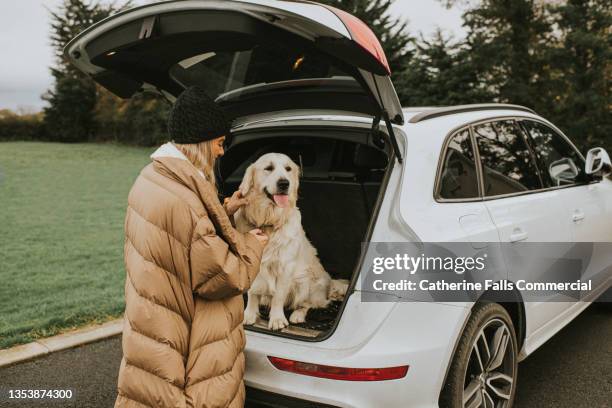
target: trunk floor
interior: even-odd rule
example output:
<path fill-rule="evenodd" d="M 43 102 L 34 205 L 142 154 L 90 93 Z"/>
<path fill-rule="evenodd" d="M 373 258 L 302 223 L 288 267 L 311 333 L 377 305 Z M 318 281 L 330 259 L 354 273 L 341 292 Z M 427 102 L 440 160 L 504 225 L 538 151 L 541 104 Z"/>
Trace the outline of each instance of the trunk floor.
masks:
<path fill-rule="evenodd" d="M 331 329 L 343 303 L 342 301 L 332 301 L 327 308 L 321 309 L 311 309 L 309 310 L 304 323 L 295 324 L 291 323 L 287 328 L 281 330 L 281 332 L 300 336 L 313 337 L 313 338 L 325 333 Z M 269 310 L 266 306 L 260 306 L 260 318 L 254 326 L 262 329 L 267 329 Z M 288 319 L 292 311 L 289 309 L 285 309 L 285 315 Z"/>

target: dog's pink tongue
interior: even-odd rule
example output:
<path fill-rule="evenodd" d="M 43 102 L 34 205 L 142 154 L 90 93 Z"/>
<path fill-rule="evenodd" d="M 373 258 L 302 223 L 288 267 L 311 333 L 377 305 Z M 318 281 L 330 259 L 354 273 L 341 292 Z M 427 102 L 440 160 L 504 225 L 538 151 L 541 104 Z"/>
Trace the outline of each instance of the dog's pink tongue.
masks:
<path fill-rule="evenodd" d="M 273 195 L 273 198 L 275 202 L 279 207 L 284 208 L 288 206 L 289 204 L 289 196 L 287 195 Z"/>

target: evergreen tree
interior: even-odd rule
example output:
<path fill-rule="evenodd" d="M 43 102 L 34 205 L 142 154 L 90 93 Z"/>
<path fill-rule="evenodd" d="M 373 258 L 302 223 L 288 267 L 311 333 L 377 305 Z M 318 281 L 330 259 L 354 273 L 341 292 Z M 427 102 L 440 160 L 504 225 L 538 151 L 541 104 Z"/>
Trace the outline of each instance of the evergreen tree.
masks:
<path fill-rule="evenodd" d="M 95 110 L 96 131 L 96 140 L 103 141 L 110 141 L 147 146 L 159 145 L 168 139 L 166 120 L 171 106 L 166 100 L 156 94 L 146 93 L 139 93 L 128 99 L 120 99 L 102 87 L 98 87 L 98 97 Z"/>
<path fill-rule="evenodd" d="M 560 79 L 556 88 L 555 101 L 552 119 L 578 143 L 584 153 L 589 147 L 602 146 L 612 150 L 612 99 L 611 88 L 612 66 L 612 3 L 608 0 L 569 0 L 552 8 L 561 37 L 559 47 L 555 48 L 554 64 L 557 68 Z"/>
<path fill-rule="evenodd" d="M 83 0 L 65 0 L 56 12 L 51 12 L 52 20 L 51 43 L 55 51 L 56 61 L 56 66 L 50 69 L 55 81 L 53 87 L 44 95 L 44 99 L 48 101 L 49 105 L 44 111 L 46 132 L 52 140 L 71 142 L 88 140 L 94 133 L 95 125 L 93 113 L 96 103 L 96 86 L 90 78 L 69 64 L 63 56 L 63 47 L 80 32 L 96 22 L 129 5 L 127 2 L 122 8 L 114 5 L 102 5 L 98 3 L 90 3 Z"/>
<path fill-rule="evenodd" d="M 457 42 L 445 37 L 439 29 L 430 41 L 422 38 L 416 43 L 416 48 L 413 56 L 399 79 L 400 98 L 403 104 L 410 106 L 440 106 L 484 102 L 489 101 L 494 97 L 483 84 L 479 83 L 478 78 L 472 67 L 470 52 L 462 42 Z"/>
<path fill-rule="evenodd" d="M 477 76 L 479 83 L 485 84 L 497 101 L 520 104 L 539 109 L 545 104 L 550 75 L 550 66 L 547 62 L 549 45 L 553 39 L 551 21 L 543 2 L 532 0 L 482 0 L 469 8 L 464 14 L 464 25 L 467 30 L 466 46 L 471 57 L 470 62 L 471 68 Z"/>

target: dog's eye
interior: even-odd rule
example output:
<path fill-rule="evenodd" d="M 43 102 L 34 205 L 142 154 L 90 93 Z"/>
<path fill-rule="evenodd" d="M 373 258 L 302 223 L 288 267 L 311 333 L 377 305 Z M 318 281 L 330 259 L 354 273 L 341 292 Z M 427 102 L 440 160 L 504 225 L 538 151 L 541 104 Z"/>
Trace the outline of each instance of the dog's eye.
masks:
<path fill-rule="evenodd" d="M 274 170 L 274 166 L 272 165 L 270 165 L 264 168 L 265 171 L 269 171 L 270 172 Z"/>
<path fill-rule="evenodd" d="M 286 168 L 285 166 L 285 170 L 288 172 L 292 171 L 291 170 L 291 167 L 287 166 Z"/>

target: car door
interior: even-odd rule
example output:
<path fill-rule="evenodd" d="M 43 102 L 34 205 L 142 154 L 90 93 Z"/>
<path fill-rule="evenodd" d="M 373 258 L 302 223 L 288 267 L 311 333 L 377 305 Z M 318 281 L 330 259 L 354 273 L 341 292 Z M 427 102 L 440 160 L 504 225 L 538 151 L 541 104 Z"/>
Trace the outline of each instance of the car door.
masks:
<path fill-rule="evenodd" d="M 569 224 L 561 222 L 564 212 L 559 190 L 544 191 L 540 173 L 523 132 L 514 119 L 503 119 L 472 125 L 482 168 L 485 204 L 498 231 L 500 241 L 505 254 L 510 254 L 514 247 L 523 242 L 545 243 L 550 242 L 568 242 L 570 238 Z M 532 299 L 524 305 L 528 316 L 526 328 L 528 336 L 565 311 L 570 303 L 551 301 L 547 299 L 536 300 Z M 518 267 L 517 259 L 506 257 L 509 279 L 513 280 L 525 272 Z M 530 250 L 529 246 L 522 245 L 521 251 Z M 558 254 L 546 254 L 552 260 Z M 532 271 L 528 272 L 536 274 L 545 271 Z M 538 276 L 527 277 L 537 281 Z"/>
<path fill-rule="evenodd" d="M 588 262 L 582 278 L 585 282 L 591 280 L 594 289 L 603 284 L 610 278 L 611 252 L 608 244 L 612 239 L 612 183 L 608 180 L 589 179 L 585 173 L 585 162 L 582 156 L 567 137 L 544 122 L 527 119 L 519 121 L 528 135 L 540 167 L 545 185 L 549 188 L 556 188 L 563 206 L 562 220 L 570 226 L 571 241 L 578 243 L 593 243 L 589 257 L 585 257 L 584 261 Z"/>
<path fill-rule="evenodd" d="M 436 191 L 436 201 L 439 203 L 436 210 L 437 218 L 441 223 L 440 227 L 446 231 L 445 240 L 470 242 L 474 249 L 481 250 L 493 244 L 497 245 L 498 237 L 497 231 L 482 200 L 474 143 L 469 126 L 457 131 L 447 139 L 440 160 Z M 438 227 L 434 225 L 434 230 Z"/>

